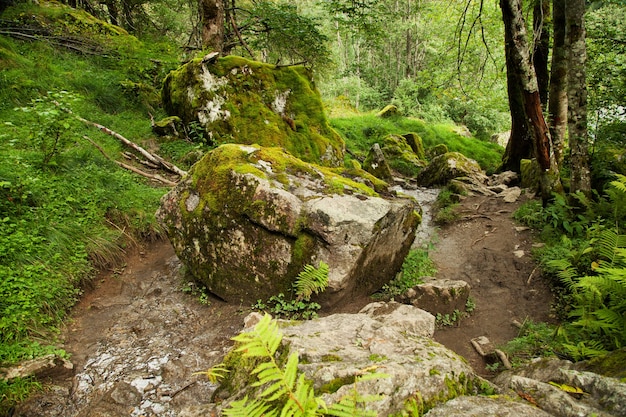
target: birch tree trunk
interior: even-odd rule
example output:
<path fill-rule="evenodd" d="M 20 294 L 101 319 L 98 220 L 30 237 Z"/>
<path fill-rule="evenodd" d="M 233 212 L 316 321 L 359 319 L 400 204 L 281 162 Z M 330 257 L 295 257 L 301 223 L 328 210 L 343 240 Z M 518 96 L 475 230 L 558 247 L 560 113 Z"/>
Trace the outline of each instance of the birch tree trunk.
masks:
<path fill-rule="evenodd" d="M 541 175 L 539 187 L 544 203 L 550 198 L 552 193 L 562 191 L 559 175 L 559 171 L 554 159 L 554 155 L 551 149 L 551 141 L 548 127 L 543 116 L 536 74 L 530 57 L 527 37 L 526 24 L 522 12 L 520 0 L 500 0 L 505 31 L 505 38 L 508 42 L 505 46 L 509 52 L 506 59 L 511 61 L 507 66 L 507 70 L 511 69 L 516 75 L 519 82 L 524 110 L 530 131 L 532 133 L 534 153 L 541 169 Z"/>
<path fill-rule="evenodd" d="M 591 184 L 588 149 L 587 114 L 587 96 L 585 64 L 586 60 L 586 47 L 585 40 L 586 34 L 584 21 L 585 9 L 585 0 L 566 0 L 566 13 L 567 31 L 569 42 L 568 98 L 568 122 L 569 140 L 571 155 L 571 185 L 570 192 L 581 191 L 587 195 L 591 194 Z"/>

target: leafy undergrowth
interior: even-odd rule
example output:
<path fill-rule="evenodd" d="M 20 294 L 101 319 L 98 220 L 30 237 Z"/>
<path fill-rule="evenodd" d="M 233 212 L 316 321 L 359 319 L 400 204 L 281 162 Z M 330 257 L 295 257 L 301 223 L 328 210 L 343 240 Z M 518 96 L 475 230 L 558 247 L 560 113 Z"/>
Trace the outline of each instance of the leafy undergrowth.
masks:
<path fill-rule="evenodd" d="M 54 345 L 60 326 L 67 312 L 98 269 L 118 262 L 127 250 L 142 239 L 153 239 L 160 235 L 154 216 L 161 196 L 167 191 L 121 169 L 107 159 L 83 137 L 87 136 L 100 145 L 107 154 L 117 159 L 123 149 L 116 139 L 78 121 L 59 107 L 69 108 L 77 115 L 104 125 L 139 143 L 149 143 L 152 136 L 149 113 L 159 116 L 159 90 L 162 79 L 177 63 L 175 48 L 164 43 L 146 45 L 121 31 L 84 16 L 68 19 L 65 6 L 43 2 L 41 7 L 25 4 L 5 10 L 2 19 L 36 25 L 60 39 L 66 34 L 82 38 L 93 51 L 85 54 L 78 54 L 44 36 L 39 41 L 25 42 L 0 35 L 0 161 L 0 330 L 0 367 L 49 353 L 65 354 Z M 0 383 L 0 414 L 39 385 L 32 379 L 19 379 Z"/>
<path fill-rule="evenodd" d="M 552 285 L 556 300 L 555 310 L 563 322 L 558 326 L 551 326 L 541 323 L 527 323 L 523 326 L 519 337 L 505 348 L 515 358 L 523 359 L 537 355 L 555 355 L 577 361 L 597 357 L 626 346 L 626 235 L 622 234 L 626 226 L 626 214 L 623 210 L 626 199 L 626 176 L 617 175 L 615 180 L 608 183 L 602 195 L 595 195 L 593 200 L 580 193 L 571 195 L 569 202 L 564 196 L 556 196 L 552 203 L 545 207 L 532 201 L 524 205 L 513 214 L 517 220 L 541 231 L 541 238 L 546 244 L 536 249 L 534 254 Z"/>
<path fill-rule="evenodd" d="M 374 114 L 368 113 L 348 117 L 334 118 L 330 119 L 330 123 L 342 136 L 346 142 L 346 148 L 356 155 L 362 157 L 366 156 L 371 146 L 375 143 L 382 144 L 385 137 L 390 134 L 404 134 L 412 132 L 418 133 L 422 139 L 425 149 L 440 144 L 445 144 L 449 151 L 459 152 L 472 159 L 476 160 L 484 170 L 489 173 L 494 172 L 500 164 L 503 150 L 499 145 L 478 139 L 465 137 L 457 133 L 454 126 L 449 124 L 430 124 L 418 119 L 398 116 L 385 118 L 378 117 Z"/>

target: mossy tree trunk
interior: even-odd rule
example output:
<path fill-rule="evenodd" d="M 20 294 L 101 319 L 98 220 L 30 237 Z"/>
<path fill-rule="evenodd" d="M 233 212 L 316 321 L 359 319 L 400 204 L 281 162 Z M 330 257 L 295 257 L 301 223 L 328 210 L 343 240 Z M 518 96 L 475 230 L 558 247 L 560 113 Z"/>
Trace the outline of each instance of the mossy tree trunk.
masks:
<path fill-rule="evenodd" d="M 568 126 L 571 155 L 571 192 L 580 191 L 590 196 L 591 191 L 591 184 L 588 149 L 587 114 L 587 96 L 585 64 L 586 60 L 586 45 L 585 40 L 586 34 L 584 21 L 585 9 L 585 0 L 566 0 L 566 19 L 569 48 L 568 95 Z"/>
<path fill-rule="evenodd" d="M 559 176 L 559 170 L 554 159 L 554 155 L 551 149 L 551 141 L 548 127 L 543 116 L 536 73 L 530 57 L 527 37 L 526 24 L 524 19 L 520 0 L 500 0 L 505 31 L 505 47 L 507 51 L 506 58 L 508 62 L 507 71 L 512 70 L 516 75 L 521 93 L 524 111 L 532 137 L 534 154 L 542 171 L 539 187 L 544 202 L 548 200 L 553 192 L 561 192 L 562 189 Z"/>
<path fill-rule="evenodd" d="M 563 151 L 567 129 L 567 123 L 568 101 L 567 93 L 568 65 L 568 51 L 566 47 L 566 35 L 565 6 L 566 0 L 553 0 L 553 47 L 550 86 L 548 108 L 550 131 L 556 161 L 557 165 L 561 166 L 563 162 Z"/>
<path fill-rule="evenodd" d="M 224 0 L 199 0 L 199 9 L 202 26 L 202 44 L 203 48 L 222 53 L 224 45 L 224 21 L 225 17 L 224 4 Z"/>

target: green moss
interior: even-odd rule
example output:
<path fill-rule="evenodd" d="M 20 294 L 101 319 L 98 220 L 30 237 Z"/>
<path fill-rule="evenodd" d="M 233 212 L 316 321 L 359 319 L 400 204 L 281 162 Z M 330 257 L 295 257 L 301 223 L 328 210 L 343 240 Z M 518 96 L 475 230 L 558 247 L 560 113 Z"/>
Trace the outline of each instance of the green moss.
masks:
<path fill-rule="evenodd" d="M 226 56 L 210 64 L 203 64 L 201 59 L 193 60 L 168 75 L 162 93 L 164 105 L 169 114 L 179 115 L 186 123 L 197 120 L 204 124 L 207 131 L 217 143 L 227 143 L 258 144 L 265 147 L 281 147 L 302 160 L 336 166 L 343 157 L 344 143 L 340 136 L 330 127 L 323 110 L 319 93 L 312 85 L 309 72 L 305 68 L 296 66 L 278 67 L 233 56 Z M 207 105 L 212 109 L 209 115 L 206 110 Z"/>
<path fill-rule="evenodd" d="M 340 356 L 331 354 L 326 354 L 321 357 L 322 362 L 341 362 L 342 360 L 342 358 Z"/>
<path fill-rule="evenodd" d="M 621 348 L 621 349 L 611 352 L 603 356 L 592 359 L 582 364 L 583 369 L 603 375 L 624 380 L 626 377 L 626 348 Z"/>
<path fill-rule="evenodd" d="M 389 358 L 388 357 L 384 355 L 376 354 L 372 354 L 369 356 L 369 360 L 372 362 L 376 362 L 377 363 L 385 361 Z"/>
<path fill-rule="evenodd" d="M 432 368 L 429 372 L 429 374 L 430 376 L 439 375 L 441 374 L 440 371 L 435 368 Z"/>
<path fill-rule="evenodd" d="M 318 388 L 315 391 L 316 396 L 319 396 L 323 394 L 331 394 L 336 392 L 342 387 L 346 385 L 350 385 L 355 383 L 356 379 L 356 375 L 350 375 L 344 377 L 336 378 Z"/>

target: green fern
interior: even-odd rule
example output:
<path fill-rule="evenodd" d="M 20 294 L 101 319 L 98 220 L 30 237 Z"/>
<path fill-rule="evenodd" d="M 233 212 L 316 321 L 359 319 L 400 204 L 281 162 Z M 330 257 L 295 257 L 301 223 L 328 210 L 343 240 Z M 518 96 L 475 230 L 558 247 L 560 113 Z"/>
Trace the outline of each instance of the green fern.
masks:
<path fill-rule="evenodd" d="M 612 186 L 618 191 L 622 193 L 626 194 L 626 176 L 620 174 L 616 174 L 617 179 L 615 180 L 610 182 L 611 187 Z"/>
<path fill-rule="evenodd" d="M 258 404 L 266 404 L 278 400 L 284 401 L 284 405 L 280 413 L 281 417 L 288 416 L 315 416 L 320 405 L 319 401 L 315 398 L 312 388 L 305 378 L 303 373 L 297 378 L 299 360 L 297 353 L 290 354 L 284 369 L 277 363 L 275 355 L 281 343 L 283 335 L 278 328 L 277 322 L 272 320 L 267 313 L 251 332 L 241 333 L 232 339 L 241 344 L 235 351 L 242 353 L 244 357 L 258 357 L 266 359 L 251 372 L 259 379 L 252 386 L 264 388 L 259 396 L 262 401 Z"/>
<path fill-rule="evenodd" d="M 325 290 L 328 285 L 328 280 L 329 266 L 321 260 L 318 269 L 309 264 L 305 265 L 304 269 L 300 272 L 294 285 L 294 289 L 299 300 L 309 301 L 311 296 L 313 293 L 317 294 Z"/>
<path fill-rule="evenodd" d="M 227 417 L 313 417 L 326 415 L 367 417 L 377 415 L 365 409 L 365 404 L 380 398 L 377 396 L 371 397 L 359 395 L 357 388 L 357 382 L 387 376 L 366 370 L 355 378 L 356 382 L 351 393 L 329 409 L 320 397 L 316 396 L 311 382 L 307 380 L 304 374 L 298 372 L 299 359 L 297 353 L 292 353 L 282 366 L 277 359 L 283 336 L 276 322 L 267 313 L 251 331 L 242 333 L 232 339 L 239 344 L 235 350 L 245 358 L 254 358 L 263 360 L 251 371 L 257 380 L 250 385 L 260 390 L 253 400 L 247 396 L 240 400 L 232 402 L 222 413 Z M 208 376 L 214 374 L 225 375 L 225 366 L 221 364 L 204 373 Z"/>

